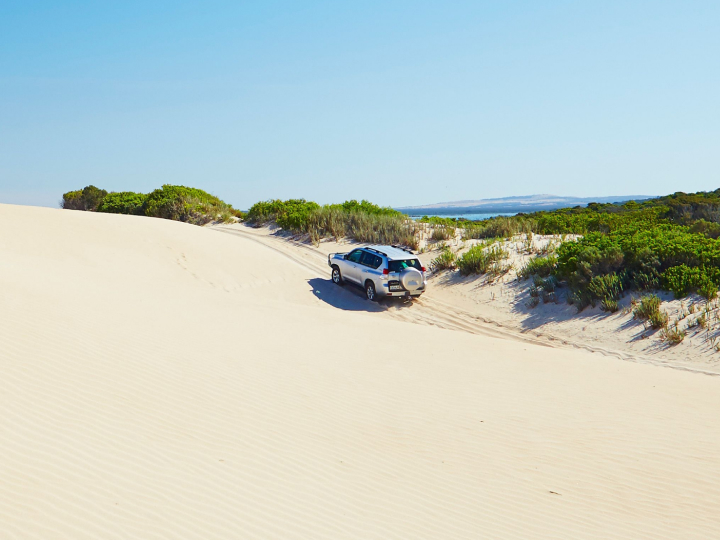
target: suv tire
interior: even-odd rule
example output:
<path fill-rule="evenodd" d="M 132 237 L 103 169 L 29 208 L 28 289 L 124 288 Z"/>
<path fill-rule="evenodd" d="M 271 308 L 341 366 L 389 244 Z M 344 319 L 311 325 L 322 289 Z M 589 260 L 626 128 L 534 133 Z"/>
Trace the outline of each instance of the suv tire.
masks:
<path fill-rule="evenodd" d="M 337 285 L 343 285 L 344 283 L 344 279 L 343 281 L 342 275 L 338 266 L 334 265 L 333 267 L 332 265 L 331 277 L 332 281 Z"/>
<path fill-rule="evenodd" d="M 377 301 L 377 296 L 375 286 L 371 281 L 367 281 L 365 285 L 366 298 L 371 301 Z"/>

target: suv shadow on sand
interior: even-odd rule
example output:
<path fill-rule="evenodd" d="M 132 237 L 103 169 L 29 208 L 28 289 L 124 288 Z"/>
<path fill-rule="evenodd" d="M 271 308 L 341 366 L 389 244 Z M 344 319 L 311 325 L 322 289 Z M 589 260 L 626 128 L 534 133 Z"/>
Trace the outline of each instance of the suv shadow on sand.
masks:
<path fill-rule="evenodd" d="M 412 300 L 406 300 L 402 298 L 387 298 L 377 302 L 372 302 L 366 299 L 364 292 L 361 288 L 349 285 L 347 286 L 339 287 L 333 283 L 331 279 L 314 278 L 307 280 L 315 297 L 327 304 L 336 308 L 349 311 L 382 312 L 386 311 L 390 308 L 400 309 L 412 306 Z"/>

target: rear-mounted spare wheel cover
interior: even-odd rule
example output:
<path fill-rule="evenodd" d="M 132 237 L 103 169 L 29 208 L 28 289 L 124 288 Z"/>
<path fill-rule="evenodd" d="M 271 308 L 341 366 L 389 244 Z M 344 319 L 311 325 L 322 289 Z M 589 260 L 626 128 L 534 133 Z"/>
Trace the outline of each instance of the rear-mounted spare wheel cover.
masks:
<path fill-rule="evenodd" d="M 421 272 L 414 268 L 407 268 L 402 272 L 400 276 L 400 280 L 404 288 L 409 291 L 415 291 L 419 289 L 423 284 L 423 280 Z"/>

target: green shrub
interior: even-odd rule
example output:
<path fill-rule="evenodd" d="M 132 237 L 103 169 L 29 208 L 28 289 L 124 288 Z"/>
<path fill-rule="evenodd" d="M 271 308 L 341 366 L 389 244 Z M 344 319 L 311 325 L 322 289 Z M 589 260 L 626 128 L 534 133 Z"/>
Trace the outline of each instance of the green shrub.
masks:
<path fill-rule="evenodd" d="M 557 278 L 551 275 L 542 280 L 542 289 L 553 293 L 559 284 Z"/>
<path fill-rule="evenodd" d="M 686 336 L 686 332 L 678 329 L 677 327 L 668 329 L 667 327 L 663 328 L 661 337 L 671 345 L 676 345 L 682 342 Z"/>
<path fill-rule="evenodd" d="M 606 312 L 612 313 L 617 312 L 619 308 L 618 301 L 614 299 L 606 298 L 601 301 L 601 309 Z"/>
<path fill-rule="evenodd" d="M 432 241 L 444 241 L 449 240 L 455 238 L 455 228 L 442 225 L 436 225 L 433 229 L 431 237 Z"/>
<path fill-rule="evenodd" d="M 164 185 L 147 195 L 131 192 L 108 192 L 90 185 L 82 190 L 69 192 L 63 195 L 62 207 L 64 208 L 125 214 L 136 214 L 181 221 L 202 225 L 212 221 L 230 221 L 234 216 L 243 215 L 228 204 L 202 190 L 183 186 Z"/>
<path fill-rule="evenodd" d="M 359 201 L 354 200 L 342 202 L 342 209 L 346 212 L 358 212 L 373 215 L 379 215 L 397 217 L 405 217 L 402 213 L 389 207 L 381 207 L 366 200 Z"/>
<path fill-rule="evenodd" d="M 696 320 L 696 322 L 700 327 L 704 329 L 707 328 L 707 318 L 705 313 L 701 314 Z"/>
<path fill-rule="evenodd" d="M 634 319 L 647 320 L 654 314 L 659 312 L 661 301 L 657 295 L 645 295 L 638 302 L 634 302 L 635 306 L 633 312 Z"/>
<path fill-rule="evenodd" d="M 605 300 L 618 300 L 622 294 L 623 288 L 620 278 L 614 273 L 592 277 L 587 287 L 587 291 L 592 295 L 594 299 L 602 301 Z"/>
<path fill-rule="evenodd" d="M 63 209 L 68 209 L 88 211 L 97 211 L 98 207 L 102 204 L 104 198 L 107 196 L 108 192 L 91 185 L 80 190 L 67 192 L 63 194 L 63 199 L 61 205 Z"/>
<path fill-rule="evenodd" d="M 307 232 L 309 224 L 310 217 L 314 211 L 318 210 L 320 207 L 317 203 L 303 199 L 290 199 L 285 201 L 279 200 L 262 201 L 254 204 L 249 210 L 247 214 L 247 220 L 252 223 L 258 225 L 262 225 L 271 222 L 275 222 L 281 227 L 291 232 L 302 233 Z"/>
<path fill-rule="evenodd" d="M 661 301 L 659 297 L 655 295 L 648 295 L 641 298 L 640 301 L 635 303 L 635 307 L 633 311 L 634 318 L 649 322 L 652 327 L 656 329 L 666 327 L 668 322 L 668 317 L 666 313 L 660 311 L 660 307 Z"/>
<path fill-rule="evenodd" d="M 536 274 L 533 277 L 533 282 L 529 289 L 529 294 L 531 298 L 542 298 L 543 303 L 557 302 L 556 290 L 558 283 L 554 276 L 548 276 L 546 279 Z"/>
<path fill-rule="evenodd" d="M 709 222 L 704 219 L 700 219 L 700 220 L 692 224 L 691 229 L 690 227 L 691 232 L 698 233 L 702 234 L 708 238 L 716 239 L 720 237 L 720 223 L 716 222 Z"/>
<path fill-rule="evenodd" d="M 478 244 L 470 249 L 457 260 L 457 265 L 459 270 L 462 275 L 478 274 L 485 274 L 492 270 L 492 273 L 497 273 L 503 270 L 500 266 L 500 262 L 509 256 L 508 252 L 500 247 L 495 245 L 488 247 L 482 244 Z"/>
<path fill-rule="evenodd" d="M 200 189 L 166 184 L 147 195 L 144 206 L 144 213 L 148 216 L 180 221 L 199 225 L 203 225 L 212 221 L 230 221 L 232 207 L 218 198 Z"/>
<path fill-rule="evenodd" d="M 433 225 L 437 225 L 449 227 L 456 227 L 460 223 L 471 223 L 464 220 L 459 220 L 455 218 L 440 217 L 434 216 L 424 216 L 417 221 L 423 223 L 427 223 Z"/>
<path fill-rule="evenodd" d="M 704 284 L 698 289 L 699 294 L 705 298 L 709 301 L 713 300 L 717 297 L 718 293 L 718 288 L 713 282 L 709 281 Z"/>
<path fill-rule="evenodd" d="M 713 282 L 715 271 L 709 271 L 703 267 L 689 267 L 683 264 L 669 268 L 665 271 L 663 275 L 665 287 L 669 290 L 673 292 L 676 298 L 681 298 L 694 291 L 704 290 L 711 293 L 714 287 L 717 293 L 717 288 Z"/>
<path fill-rule="evenodd" d="M 522 279 L 526 279 L 533 275 L 537 275 L 542 277 L 546 277 L 550 275 L 555 271 L 557 262 L 557 257 L 553 256 L 548 256 L 546 257 L 537 257 L 530 259 L 524 267 L 518 272 L 518 276 Z"/>
<path fill-rule="evenodd" d="M 441 254 L 430 262 L 430 268 L 432 272 L 438 272 L 444 270 L 454 269 L 456 264 L 457 256 L 448 247 L 441 252 Z"/>
<path fill-rule="evenodd" d="M 113 192 L 106 195 L 96 211 L 100 212 L 126 214 L 140 214 L 144 213 L 143 206 L 146 200 L 147 196 L 141 193 L 127 192 Z"/>
<path fill-rule="evenodd" d="M 511 237 L 517 234 L 531 232 L 534 222 L 519 215 L 511 217 L 500 216 L 476 222 L 470 222 L 466 225 L 463 239 L 475 239 L 504 238 Z"/>
<path fill-rule="evenodd" d="M 668 315 L 663 312 L 659 311 L 650 315 L 648 320 L 653 329 L 663 328 L 667 327 L 668 321 Z"/>

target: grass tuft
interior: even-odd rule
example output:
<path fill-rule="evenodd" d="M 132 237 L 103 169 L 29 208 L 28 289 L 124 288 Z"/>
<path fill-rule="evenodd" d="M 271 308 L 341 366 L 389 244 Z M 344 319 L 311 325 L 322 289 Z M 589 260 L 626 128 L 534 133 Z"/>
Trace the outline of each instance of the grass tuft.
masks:
<path fill-rule="evenodd" d="M 509 257 L 508 251 L 496 245 L 488 247 L 483 244 L 478 244 L 470 249 L 457 260 L 457 267 L 462 275 L 481 274 L 490 273 L 494 275 L 498 275 L 508 271 L 510 268 L 501 262 Z"/>
<path fill-rule="evenodd" d="M 527 279 L 533 275 L 537 275 L 543 277 L 547 277 L 552 274 L 555 270 L 557 262 L 557 258 L 553 256 L 549 256 L 545 257 L 536 257 L 530 260 L 518 273 L 518 277 L 522 279 Z"/>
<path fill-rule="evenodd" d="M 457 258 L 456 254 L 452 252 L 448 247 L 442 250 L 441 254 L 430 262 L 430 267 L 431 271 L 435 273 L 444 270 L 451 270 L 455 268 L 456 264 Z"/>

